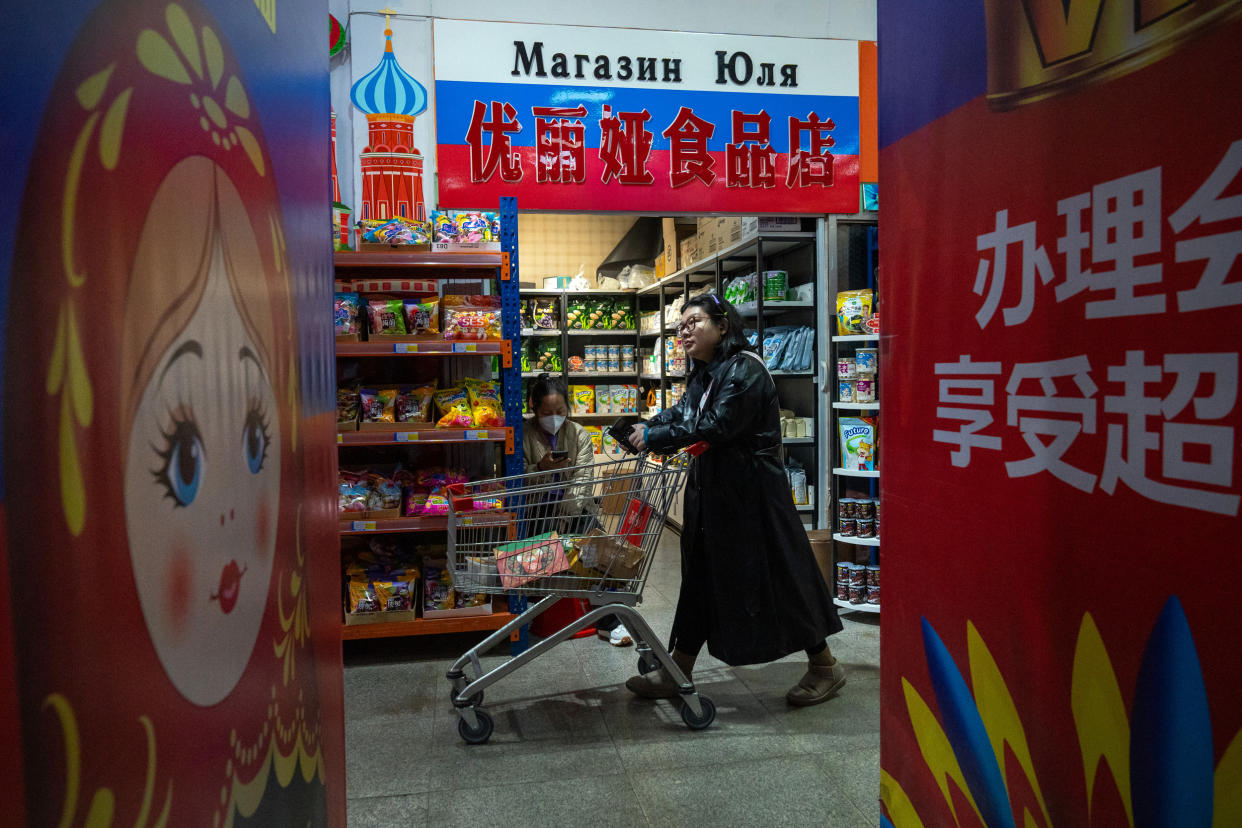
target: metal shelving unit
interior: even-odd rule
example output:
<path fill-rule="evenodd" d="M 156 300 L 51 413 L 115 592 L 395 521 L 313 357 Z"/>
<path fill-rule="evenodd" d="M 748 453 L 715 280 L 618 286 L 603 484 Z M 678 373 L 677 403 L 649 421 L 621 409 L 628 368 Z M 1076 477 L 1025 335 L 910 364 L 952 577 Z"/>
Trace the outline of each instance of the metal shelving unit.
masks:
<path fill-rule="evenodd" d="M 878 246 L 878 214 L 861 213 L 853 216 L 830 216 L 826 223 L 826 239 L 828 251 L 830 302 L 825 302 L 824 329 L 836 330 L 832 309 L 836 308 L 836 295 L 844 290 L 869 288 L 874 291 L 875 302 L 880 301 L 877 280 Z M 838 420 L 843 415 L 878 416 L 880 406 L 878 390 L 876 403 L 838 402 L 836 375 L 836 359 L 838 354 L 851 352 L 858 347 L 877 347 L 880 340 L 880 334 L 831 335 L 831 357 L 829 364 L 832 382 L 824 389 L 832 400 L 827 443 L 830 447 L 832 471 L 830 486 L 834 502 L 841 497 L 863 497 L 880 501 L 880 470 L 857 471 L 841 468 Z M 836 508 L 831 508 L 834 565 L 839 560 L 855 561 L 864 553 L 870 564 L 880 565 L 880 537 L 864 538 L 842 535 Z M 878 614 L 881 605 L 852 603 L 835 598 L 833 603 L 845 610 Z M 878 389 L 880 373 L 874 378 Z"/>

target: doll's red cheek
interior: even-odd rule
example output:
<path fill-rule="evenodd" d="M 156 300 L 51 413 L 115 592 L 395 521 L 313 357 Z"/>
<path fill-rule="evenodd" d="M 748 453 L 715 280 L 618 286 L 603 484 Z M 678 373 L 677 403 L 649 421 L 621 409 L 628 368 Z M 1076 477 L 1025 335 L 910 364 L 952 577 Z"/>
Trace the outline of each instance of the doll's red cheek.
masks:
<path fill-rule="evenodd" d="M 168 567 L 164 592 L 164 614 L 174 638 L 179 639 L 185 634 L 191 610 L 193 587 L 193 569 L 191 552 L 185 543 L 178 541 L 173 544 Z"/>
<path fill-rule="evenodd" d="M 255 543 L 258 556 L 262 559 L 266 559 L 271 535 L 271 514 L 270 501 L 268 495 L 262 495 L 259 499 L 256 513 L 255 528 Z"/>

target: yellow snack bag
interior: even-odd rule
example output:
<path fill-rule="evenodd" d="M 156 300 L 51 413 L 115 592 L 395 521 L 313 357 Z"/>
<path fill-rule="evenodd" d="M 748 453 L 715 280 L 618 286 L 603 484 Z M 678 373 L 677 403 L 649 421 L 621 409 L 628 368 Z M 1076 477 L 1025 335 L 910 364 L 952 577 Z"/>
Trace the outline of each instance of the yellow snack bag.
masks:
<path fill-rule="evenodd" d="M 587 426 L 585 429 L 591 440 L 594 454 L 598 455 L 602 453 L 603 449 L 602 445 L 603 439 L 603 434 L 602 427 L 596 426 Z"/>
<path fill-rule="evenodd" d="M 435 393 L 434 398 L 440 418 L 435 425 L 439 428 L 470 428 L 473 424 L 473 415 L 470 405 L 467 392 L 461 387 L 450 387 Z"/>
<path fill-rule="evenodd" d="M 462 383 L 467 392 L 473 416 L 473 423 L 476 428 L 484 428 L 503 427 L 505 422 L 503 407 L 500 398 L 499 390 L 495 383 L 490 381 L 474 379 L 464 379 Z"/>
<path fill-rule="evenodd" d="M 571 399 L 571 412 L 575 414 L 595 414 L 595 387 L 587 385 L 574 385 L 569 387 Z"/>
<path fill-rule="evenodd" d="M 867 333 L 865 329 L 865 323 L 871 316 L 873 301 L 873 291 L 868 289 L 861 290 L 843 291 L 837 294 L 836 302 L 838 335 L 855 335 Z"/>

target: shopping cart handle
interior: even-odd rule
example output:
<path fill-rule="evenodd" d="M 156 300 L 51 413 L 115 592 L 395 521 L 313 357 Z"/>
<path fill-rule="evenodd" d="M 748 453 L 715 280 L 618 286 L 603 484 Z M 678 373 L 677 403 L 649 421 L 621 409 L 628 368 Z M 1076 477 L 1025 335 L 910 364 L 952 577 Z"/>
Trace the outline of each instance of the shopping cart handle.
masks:
<path fill-rule="evenodd" d="M 700 441 L 691 445 L 684 450 L 690 455 L 697 457 L 704 453 L 709 447 L 709 443 L 705 441 Z"/>
<path fill-rule="evenodd" d="M 474 505 L 475 501 L 473 495 L 468 495 L 465 484 L 458 483 L 454 484 L 450 484 L 446 489 L 452 501 L 454 511 L 472 511 L 475 507 Z"/>

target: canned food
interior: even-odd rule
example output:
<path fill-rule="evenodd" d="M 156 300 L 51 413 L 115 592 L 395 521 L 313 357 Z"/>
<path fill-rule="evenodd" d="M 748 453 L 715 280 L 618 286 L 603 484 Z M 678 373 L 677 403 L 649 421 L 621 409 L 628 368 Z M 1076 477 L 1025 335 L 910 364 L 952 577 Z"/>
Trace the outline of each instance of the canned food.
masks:
<path fill-rule="evenodd" d="M 849 579 L 849 570 L 850 566 L 849 562 L 840 561 L 836 562 L 834 567 L 835 575 L 835 581 L 838 583 L 848 583 Z"/>
<path fill-rule="evenodd" d="M 864 519 L 874 519 L 875 513 L 875 504 L 873 500 L 865 499 L 857 499 L 854 503 L 856 517 Z"/>
<path fill-rule="evenodd" d="M 854 402 L 855 392 L 855 381 L 851 380 L 840 380 L 838 384 L 839 392 L 839 401 L 845 403 L 850 403 Z"/>
<path fill-rule="evenodd" d="M 870 605 L 880 605 L 880 589 L 879 585 L 866 587 L 866 593 L 865 602 Z M 851 597 L 851 603 L 854 603 L 852 596 Z"/>
<path fill-rule="evenodd" d="M 868 379 L 860 379 L 855 382 L 854 397 L 854 401 L 858 403 L 868 403 L 875 401 L 875 385 L 874 380 Z"/>
<path fill-rule="evenodd" d="M 607 348 L 607 357 L 610 361 L 615 360 L 620 360 L 620 346 L 616 345 L 609 345 Z"/>
<path fill-rule="evenodd" d="M 851 515 L 852 504 L 852 500 L 848 498 L 842 498 L 837 501 L 837 514 L 839 519 L 845 519 Z"/>
<path fill-rule="evenodd" d="M 851 517 L 840 520 L 838 533 L 843 536 L 848 537 L 853 537 L 857 532 L 855 519 Z"/>
<path fill-rule="evenodd" d="M 635 357 L 635 346 L 631 345 L 622 345 L 620 348 L 622 358 L 633 360 Z"/>
<path fill-rule="evenodd" d="M 838 379 L 842 380 L 847 379 L 856 379 L 858 375 L 855 357 L 838 357 L 837 364 Z"/>
<path fill-rule="evenodd" d="M 836 596 L 839 600 L 848 601 L 850 596 L 850 586 L 848 582 L 839 582 L 835 584 Z"/>
<path fill-rule="evenodd" d="M 874 519 L 868 519 L 860 518 L 855 520 L 856 532 L 856 536 L 860 538 L 875 538 Z"/>
<path fill-rule="evenodd" d="M 628 373 L 635 373 L 635 360 L 631 357 L 629 358 L 622 358 L 621 363 L 622 371 Z"/>
<path fill-rule="evenodd" d="M 608 360 L 608 372 L 619 372 L 621 369 L 621 364 L 619 359 L 611 356 Z"/>
<path fill-rule="evenodd" d="M 867 592 L 868 588 L 864 585 L 851 583 L 849 586 L 849 603 L 861 605 L 865 603 L 867 599 Z M 878 591 L 877 593 L 877 604 L 878 602 Z"/>
<path fill-rule="evenodd" d="M 866 586 L 866 571 L 863 565 L 859 564 L 851 564 L 849 572 L 851 586 Z"/>
<path fill-rule="evenodd" d="M 592 373 L 597 371 L 597 362 L 593 356 L 589 356 L 583 360 L 583 372 L 587 372 Z"/>
<path fill-rule="evenodd" d="M 880 587 L 880 565 L 870 565 L 866 567 L 867 579 L 867 583 L 869 587 Z"/>
<path fill-rule="evenodd" d="M 856 370 L 858 375 L 863 376 L 873 376 L 877 373 L 878 361 L 878 350 L 873 348 L 858 348 L 855 353 Z"/>

